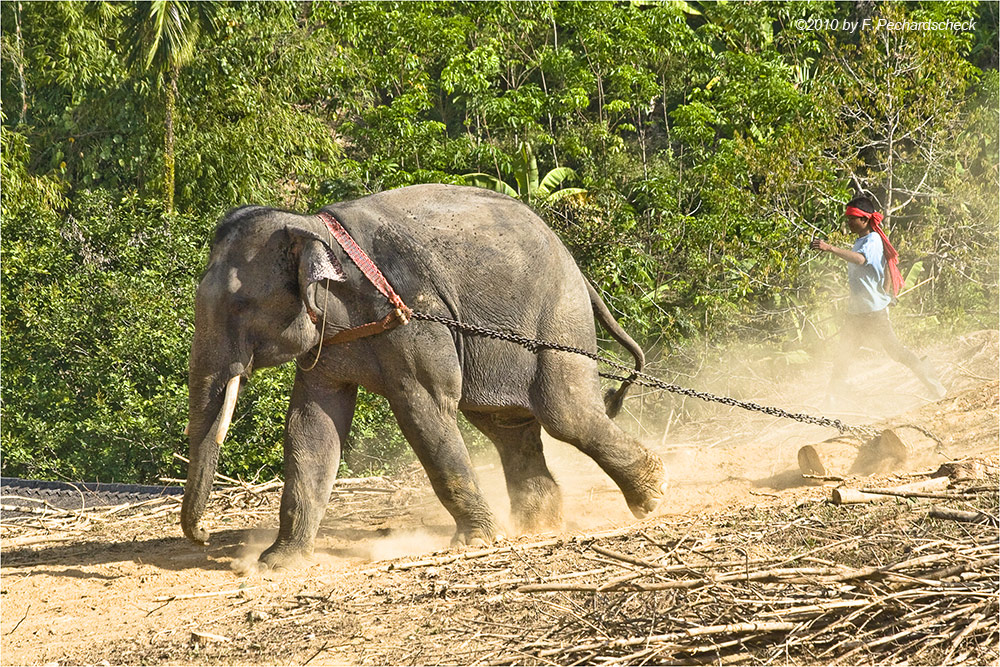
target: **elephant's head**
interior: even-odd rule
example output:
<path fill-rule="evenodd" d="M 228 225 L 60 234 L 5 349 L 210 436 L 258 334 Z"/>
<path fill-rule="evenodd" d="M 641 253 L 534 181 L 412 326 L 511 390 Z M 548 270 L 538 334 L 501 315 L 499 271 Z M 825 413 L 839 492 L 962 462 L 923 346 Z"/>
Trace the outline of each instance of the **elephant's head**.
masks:
<path fill-rule="evenodd" d="M 231 423 L 240 387 L 248 380 L 253 369 L 278 365 L 299 357 L 316 346 L 322 336 L 314 314 L 325 313 L 328 325 L 346 321 L 345 274 L 336 256 L 318 233 L 323 227 L 308 228 L 313 219 L 258 207 L 247 207 L 230 212 L 218 226 L 206 270 L 196 291 L 195 328 L 189 363 L 189 424 L 190 462 L 180 518 L 185 535 L 195 541 L 205 543 L 209 534 L 198 525 L 211 490 L 221 445 Z"/>

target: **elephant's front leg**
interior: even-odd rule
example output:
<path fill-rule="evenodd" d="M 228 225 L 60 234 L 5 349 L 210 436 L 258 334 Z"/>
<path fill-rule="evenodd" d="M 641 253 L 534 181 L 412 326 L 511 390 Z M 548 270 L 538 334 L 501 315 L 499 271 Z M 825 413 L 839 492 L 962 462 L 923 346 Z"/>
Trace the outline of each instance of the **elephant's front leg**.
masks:
<path fill-rule="evenodd" d="M 327 385 L 319 374 L 306 373 L 300 370 L 296 376 L 286 422 L 284 441 L 284 488 L 281 501 L 278 539 L 260 557 L 260 561 L 270 567 L 287 567 L 312 555 L 316 536 L 327 506 L 339 465 L 341 446 L 349 430 L 356 403 L 357 387 L 353 385 Z"/>
<path fill-rule="evenodd" d="M 415 381 L 396 397 L 390 396 L 390 403 L 401 430 L 424 467 L 436 495 L 455 520 L 457 528 L 454 540 L 456 544 L 483 545 L 492 543 L 499 535 L 498 524 L 478 484 L 471 460 L 457 424 L 457 397 L 438 391 L 432 392 Z"/>

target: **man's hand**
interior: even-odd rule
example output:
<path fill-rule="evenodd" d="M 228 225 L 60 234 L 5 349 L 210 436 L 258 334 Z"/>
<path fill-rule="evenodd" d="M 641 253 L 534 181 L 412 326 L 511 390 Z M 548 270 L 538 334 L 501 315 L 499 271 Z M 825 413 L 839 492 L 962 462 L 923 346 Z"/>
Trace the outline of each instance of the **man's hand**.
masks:
<path fill-rule="evenodd" d="M 820 239 L 813 239 L 810 244 L 810 249 L 817 250 L 824 252 L 829 252 L 842 259 L 848 262 L 859 265 L 864 265 L 866 262 L 865 256 L 860 253 L 834 246 Z"/>

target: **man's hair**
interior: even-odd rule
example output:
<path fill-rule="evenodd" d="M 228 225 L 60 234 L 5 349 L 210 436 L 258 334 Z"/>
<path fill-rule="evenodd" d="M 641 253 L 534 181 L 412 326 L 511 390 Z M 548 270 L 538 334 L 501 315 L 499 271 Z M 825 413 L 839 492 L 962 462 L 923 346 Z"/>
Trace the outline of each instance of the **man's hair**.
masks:
<path fill-rule="evenodd" d="M 857 208 L 867 213 L 873 213 L 877 211 L 877 208 L 872 199 L 864 195 L 856 197 L 847 203 L 846 207 L 850 207 Z"/>

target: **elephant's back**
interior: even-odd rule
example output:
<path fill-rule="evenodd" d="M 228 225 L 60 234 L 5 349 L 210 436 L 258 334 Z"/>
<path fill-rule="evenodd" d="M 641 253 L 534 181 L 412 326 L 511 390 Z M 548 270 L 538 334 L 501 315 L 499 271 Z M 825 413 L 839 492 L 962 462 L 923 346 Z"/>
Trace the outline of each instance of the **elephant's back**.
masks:
<path fill-rule="evenodd" d="M 586 319 L 591 319 L 589 301 L 582 276 L 569 252 L 552 230 L 526 205 L 510 197 L 480 188 L 435 184 L 427 184 L 388 191 L 336 206 L 336 212 L 365 227 L 364 233 L 371 235 L 371 248 L 389 263 L 399 261 L 409 265 L 409 275 L 402 278 L 411 284 L 430 280 L 466 314 L 489 310 L 502 320 L 496 324 L 522 326 L 537 318 L 529 311 L 551 312 L 554 303 L 567 300 L 584 306 Z"/>
<path fill-rule="evenodd" d="M 359 209 L 377 217 L 376 224 L 400 227 L 419 242 L 432 246 L 448 246 L 457 240 L 475 246 L 499 243 L 506 245 L 554 245 L 562 248 L 562 244 L 540 218 L 525 204 L 508 196 L 481 188 L 441 184 L 424 184 L 386 191 L 340 205 Z"/>

